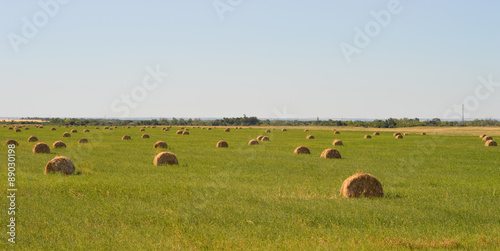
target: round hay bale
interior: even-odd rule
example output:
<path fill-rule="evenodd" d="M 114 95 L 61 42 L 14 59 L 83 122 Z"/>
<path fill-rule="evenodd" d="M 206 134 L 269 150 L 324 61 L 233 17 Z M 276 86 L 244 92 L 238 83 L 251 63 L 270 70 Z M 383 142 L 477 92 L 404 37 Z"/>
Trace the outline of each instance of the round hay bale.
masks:
<path fill-rule="evenodd" d="M 83 138 L 79 140 L 78 143 L 88 143 L 88 140 L 85 138 Z"/>
<path fill-rule="evenodd" d="M 184 129 L 184 131 L 189 131 L 189 128 L 185 128 L 187 129 Z"/>
<path fill-rule="evenodd" d="M 71 130 L 71 133 L 77 133 L 77 131 L 78 130 L 75 129 Z"/>
<path fill-rule="evenodd" d="M 207 130 L 212 130 L 212 128 L 210 127 L 208 127 Z"/>
<path fill-rule="evenodd" d="M 151 128 L 156 128 L 156 126 L 152 126 Z M 115 128 L 116 128 L 116 127 L 115 126 Z"/>
<path fill-rule="evenodd" d="M 340 152 L 338 150 L 329 148 L 330 149 L 326 149 L 321 153 L 320 157 L 323 158 L 327 159 L 332 158 L 336 158 L 340 159 L 341 157 Z"/>
<path fill-rule="evenodd" d="M 90 132 L 90 130 L 86 129 L 82 131 L 85 133 Z"/>
<path fill-rule="evenodd" d="M 181 135 L 182 135 L 183 131 L 182 130 L 178 130 L 177 132 L 176 130 L 176 134 Z"/>
<path fill-rule="evenodd" d="M 142 128 L 138 131 L 145 131 L 145 128 Z"/>
<path fill-rule="evenodd" d="M 8 130 L 13 130 L 13 127 L 9 127 Z"/>
<path fill-rule="evenodd" d="M 45 127 L 42 126 L 37 127 L 41 129 Z"/>
<path fill-rule="evenodd" d="M 173 153 L 169 152 L 162 152 L 158 154 L 155 157 L 153 162 L 155 166 L 164 165 L 166 164 L 171 165 L 178 165 L 178 161 L 176 157 Z"/>
<path fill-rule="evenodd" d="M 179 128 L 183 130 L 184 130 L 184 127 Z"/>
<path fill-rule="evenodd" d="M 367 139 L 371 139 L 371 135 L 365 135 L 364 138 Z"/>
<path fill-rule="evenodd" d="M 257 140 L 253 139 L 249 141 L 248 144 L 249 145 L 258 145 L 259 143 Z"/>
<path fill-rule="evenodd" d="M 158 141 L 154 144 L 154 148 L 160 148 L 167 149 L 168 147 L 167 143 L 163 141 Z"/>
<path fill-rule="evenodd" d="M 379 132 L 374 132 L 373 135 L 376 136 L 380 135 Z"/>
<path fill-rule="evenodd" d="M 28 142 L 36 142 L 40 140 L 35 136 L 33 136 L 35 135 L 31 136 L 28 138 Z"/>
<path fill-rule="evenodd" d="M 222 147 L 226 148 L 228 147 L 228 143 L 226 141 L 220 140 L 222 141 L 217 142 L 216 147 Z"/>
<path fill-rule="evenodd" d="M 111 127 L 107 130 L 113 130 L 113 128 Z"/>
<path fill-rule="evenodd" d="M 419 134 L 423 135 L 426 135 L 426 132 L 422 132 Z"/>
<path fill-rule="evenodd" d="M 304 132 L 308 132 L 309 130 L 308 129 L 304 129 Z"/>
<path fill-rule="evenodd" d="M 402 136 L 401 133 L 397 132 L 392 135 L 395 137 L 399 135 Z"/>
<path fill-rule="evenodd" d="M 182 135 L 188 135 L 191 134 L 187 131 L 184 131 L 183 130 Z"/>
<path fill-rule="evenodd" d="M 403 135 L 407 136 L 408 135 L 410 134 L 407 132 L 406 131 Z"/>
<path fill-rule="evenodd" d="M 485 146 L 497 146 L 497 143 L 493 140 L 489 140 L 485 142 Z"/>
<path fill-rule="evenodd" d="M 57 128 L 53 127 L 49 130 L 55 131 L 56 129 Z"/>
<path fill-rule="evenodd" d="M 341 188 L 340 192 L 345 198 L 349 198 L 353 197 L 357 198 L 362 196 L 371 198 L 372 197 L 383 197 L 384 195 L 382 186 L 380 182 L 373 176 L 369 174 L 365 173 L 358 173 L 351 176 L 344 181 Z"/>
<path fill-rule="evenodd" d="M 101 129 L 99 127 L 95 127 L 95 129 Z"/>
<path fill-rule="evenodd" d="M 264 132 L 267 133 L 271 133 L 271 130 L 268 129 Z"/>
<path fill-rule="evenodd" d="M 308 135 L 307 134 L 306 139 L 314 139 L 316 138 L 312 135 Z"/>
<path fill-rule="evenodd" d="M 223 131 L 226 132 L 230 132 L 230 128 L 227 128 Z"/>
<path fill-rule="evenodd" d="M 3 144 L 7 146 L 9 146 L 7 145 L 14 144 L 15 146 L 19 146 L 19 144 L 16 140 L 10 139 L 9 139 Z"/>
<path fill-rule="evenodd" d="M 338 131 L 334 131 L 334 134 L 340 134 L 340 132 Z"/>
<path fill-rule="evenodd" d="M 124 135 L 122 138 L 122 140 L 131 140 L 131 136 L 128 135 Z"/>
<path fill-rule="evenodd" d="M 285 128 L 281 129 L 281 131 L 288 131 L 286 130 L 288 129 Z"/>
<path fill-rule="evenodd" d="M 68 147 L 66 145 L 63 141 L 57 141 L 53 143 L 53 147 L 56 148 L 64 148 Z"/>
<path fill-rule="evenodd" d="M 21 132 L 21 129 L 17 128 L 16 127 L 15 132 Z"/>
<path fill-rule="evenodd" d="M 104 130 L 108 130 L 110 128 L 106 126 L 105 125 Z"/>
<path fill-rule="evenodd" d="M 294 154 L 310 154 L 310 150 L 306 147 L 304 146 L 300 146 L 298 147 L 294 150 Z"/>
<path fill-rule="evenodd" d="M 337 139 L 335 139 L 332 143 L 332 145 L 336 146 L 334 145 L 343 146 L 343 142 L 341 140 Z"/>
<path fill-rule="evenodd" d="M 72 174 L 75 172 L 75 167 L 71 160 L 68 158 L 64 156 L 57 156 L 48 162 L 45 168 L 45 172 L 43 173 L 47 174 L 55 172 L 60 172 L 67 175 Z"/>
<path fill-rule="evenodd" d="M 46 143 L 40 142 L 38 143 L 34 146 L 32 151 L 34 152 L 32 153 L 50 153 L 50 148 Z"/>
<path fill-rule="evenodd" d="M 261 141 L 264 136 L 263 135 L 259 135 L 256 139 L 260 141 Z"/>
<path fill-rule="evenodd" d="M 403 136 L 399 134 L 400 135 L 396 135 L 395 138 L 396 139 L 403 139 Z"/>
<path fill-rule="evenodd" d="M 71 134 L 67 133 L 69 132 L 64 132 L 66 133 L 63 133 L 62 137 L 71 137 Z"/>
<path fill-rule="evenodd" d="M 482 134 L 478 137 L 483 138 L 488 135 L 485 134 Z"/>
<path fill-rule="evenodd" d="M 144 134 L 140 137 L 143 138 L 149 138 L 151 137 L 147 134 Z"/>
<path fill-rule="evenodd" d="M 25 130 L 29 130 L 29 127 L 26 127 Z"/>
<path fill-rule="evenodd" d="M 264 135 L 261 139 L 261 141 L 270 141 L 269 137 L 265 136 Z"/>
<path fill-rule="evenodd" d="M 492 140 L 494 139 L 490 136 L 486 136 L 481 139 L 484 141 Z"/>

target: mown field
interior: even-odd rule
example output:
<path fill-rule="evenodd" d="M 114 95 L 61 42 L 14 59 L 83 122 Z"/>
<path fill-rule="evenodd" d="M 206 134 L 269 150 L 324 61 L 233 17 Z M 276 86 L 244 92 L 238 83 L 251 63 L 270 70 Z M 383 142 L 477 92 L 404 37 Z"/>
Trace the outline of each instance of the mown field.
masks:
<path fill-rule="evenodd" d="M 425 248 L 500 249 L 500 147 L 486 147 L 479 137 L 481 128 L 472 134 L 449 133 L 443 128 L 423 136 L 414 131 L 400 140 L 393 139 L 392 132 L 406 132 L 405 129 L 385 130 L 370 139 L 363 139 L 364 135 L 373 132 L 337 128 L 341 133 L 336 135 L 330 130 L 289 128 L 284 132 L 278 128 L 270 133 L 264 133 L 266 128 L 246 128 L 224 132 L 223 128 L 208 130 L 189 128 L 190 135 L 175 135 L 176 127 L 164 132 L 161 127 L 149 128 L 142 132 L 137 127 L 108 130 L 87 127 L 90 133 L 83 133 L 84 127 L 58 128 L 55 132 L 46 127 L 16 132 L 0 126 L 0 138 L 2 142 L 0 185 L 3 195 L 7 194 L 7 147 L 2 144 L 8 139 L 15 139 L 21 144 L 16 148 L 17 224 L 16 244 L 7 243 L 6 226 L 1 232 L 0 250 L 15 248 L 19 250 L 59 250 L 64 249 L 99 250 L 241 249 L 246 250 L 267 249 L 310 250 L 355 249 L 359 250 Z M 385 198 L 344 199 L 339 193 L 343 180 L 358 172 L 371 173 L 383 184 Z M 44 167 L 49 160 L 60 155 L 69 157 L 76 166 L 76 175 L 44 174 Z M 152 147 L 157 140 L 167 141 L 169 151 L 177 155 L 179 166 L 153 166 L 153 158 L 161 151 Z M 32 134 L 51 146 L 51 154 L 32 154 L 32 148 L 35 144 L 26 140 Z M 321 159 L 320 154 L 326 147 L 340 150 L 343 159 Z M 7 197 L 2 195 L 0 206 L 2 225 L 8 224 Z M 246 143 L 260 135 L 267 135 L 271 140 L 251 147 Z M 311 150 L 311 155 L 294 155 L 293 150 L 302 144 Z M 488 128 L 488 134 L 499 142 L 500 128 Z M 54 149 L 51 144 L 62 139 L 67 145 L 67 149 Z M 227 141 L 230 148 L 215 148 L 219 140 Z M 62 134 L 73 129 L 79 130 L 69 138 L 62 138 Z M 333 139 L 342 139 L 344 146 L 331 146 Z M 89 144 L 78 144 L 80 138 L 88 138 Z M 126 134 L 132 137 L 128 142 L 120 139 Z M 143 133 L 149 134 L 150 139 L 141 139 Z M 314 135 L 316 139 L 305 139 L 308 134 Z"/>

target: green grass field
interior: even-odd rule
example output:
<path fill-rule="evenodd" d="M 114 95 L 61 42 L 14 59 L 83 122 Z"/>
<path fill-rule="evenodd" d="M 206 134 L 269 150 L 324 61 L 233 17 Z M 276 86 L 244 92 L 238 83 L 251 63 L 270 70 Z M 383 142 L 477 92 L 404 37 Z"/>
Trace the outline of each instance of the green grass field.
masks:
<path fill-rule="evenodd" d="M 4 127 L 0 129 L 0 140 L 15 139 L 21 144 L 16 149 L 17 164 L 16 177 L 17 194 L 16 224 L 16 244 L 7 243 L 8 199 L 2 195 L 0 210 L 3 228 L 0 250 L 15 248 L 22 250 L 57 250 L 64 249 L 97 250 L 244 249 L 276 249 L 301 250 L 420 248 L 500 249 L 500 147 L 486 147 L 478 136 L 443 135 L 433 134 L 422 136 L 414 132 L 397 141 L 389 131 L 382 131 L 380 136 L 364 139 L 365 131 L 346 130 L 335 136 L 331 130 L 304 130 L 290 128 L 285 133 L 278 129 L 264 134 L 265 128 L 242 129 L 224 133 L 222 127 L 210 130 L 190 129 L 190 135 L 175 135 L 176 126 L 166 133 L 159 127 L 140 132 L 138 128 L 117 128 L 111 131 L 89 127 L 91 133 L 83 133 L 83 126 L 69 138 L 62 138 L 62 134 L 75 128 L 58 127 L 54 132 L 47 126 L 42 129 L 32 128 L 17 133 Z M 380 180 L 386 197 L 376 199 L 362 198 L 345 200 L 339 193 L 342 182 L 356 172 L 370 173 Z M 67 176 L 58 174 L 44 175 L 44 167 L 49 160 L 60 155 L 69 157 L 76 166 L 76 174 Z M 177 166 L 153 166 L 153 159 L 159 151 L 152 146 L 158 139 L 166 142 L 179 161 Z M 7 195 L 7 147 L 2 145 L 0 184 L 3 194 Z M 50 145 L 52 154 L 32 154 L 34 144 L 26 141 L 31 134 Z M 320 154 L 325 148 L 337 148 L 343 159 L 321 159 Z M 270 136 L 270 140 L 251 147 L 246 143 L 260 135 Z M 302 144 L 311 150 L 311 155 L 294 155 L 293 150 Z M 54 149 L 51 144 L 62 139 L 67 145 L 67 149 Z M 229 148 L 215 148 L 218 140 L 228 141 Z M 344 141 L 344 146 L 333 147 L 331 143 L 336 138 Z M 89 144 L 77 144 L 80 138 L 89 138 Z M 490 136 L 499 141 L 500 129 Z M 152 138 L 141 140 L 142 133 L 148 133 Z M 132 140 L 122 141 L 122 135 L 131 135 Z M 314 135 L 316 139 L 306 140 L 308 134 Z"/>

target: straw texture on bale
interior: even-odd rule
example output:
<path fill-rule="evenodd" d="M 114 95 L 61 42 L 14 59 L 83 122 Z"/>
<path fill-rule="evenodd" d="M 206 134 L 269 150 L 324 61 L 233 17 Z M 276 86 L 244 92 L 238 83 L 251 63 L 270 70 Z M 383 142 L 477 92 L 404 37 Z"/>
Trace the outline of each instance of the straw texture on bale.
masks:
<path fill-rule="evenodd" d="M 367 139 L 371 139 L 371 136 L 369 135 L 365 135 L 364 138 Z"/>
<path fill-rule="evenodd" d="M 178 130 L 177 129 L 176 134 L 180 135 L 184 132 L 182 130 Z"/>
<path fill-rule="evenodd" d="M 84 133 L 90 132 L 90 130 L 88 129 L 83 130 Z"/>
<path fill-rule="evenodd" d="M 38 143 L 34 146 L 32 151 L 34 152 L 32 153 L 50 153 L 50 148 L 46 143 L 40 142 Z"/>
<path fill-rule="evenodd" d="M 350 198 L 355 197 L 355 198 L 363 196 L 366 197 L 383 197 L 384 195 L 382 186 L 380 182 L 373 176 L 369 174 L 365 173 L 358 173 L 351 176 L 344 181 L 341 188 L 340 193 L 346 198 Z"/>
<path fill-rule="evenodd" d="M 124 135 L 122 138 L 122 140 L 131 140 L 131 136 L 128 135 Z"/>
<path fill-rule="evenodd" d="M 316 138 L 312 135 L 308 135 L 307 134 L 306 139 L 314 139 Z"/>
<path fill-rule="evenodd" d="M 396 134 L 395 139 L 403 139 L 403 136 L 401 135 L 397 135 Z"/>
<path fill-rule="evenodd" d="M 256 139 L 260 141 L 260 139 L 261 141 L 264 136 L 263 135 L 259 135 Z"/>
<path fill-rule="evenodd" d="M 257 140 L 253 139 L 249 141 L 248 144 L 249 145 L 258 145 L 259 143 Z"/>
<path fill-rule="evenodd" d="M 332 146 L 333 145 L 343 146 L 343 142 L 341 140 L 337 139 L 336 139 L 332 142 Z"/>
<path fill-rule="evenodd" d="M 485 142 L 485 146 L 497 146 L 497 143 L 493 140 L 489 140 Z"/>
<path fill-rule="evenodd" d="M 35 142 L 39 141 L 37 137 L 35 136 L 31 136 L 28 138 L 28 142 Z"/>
<path fill-rule="evenodd" d="M 327 159 L 332 158 L 336 158 L 340 159 L 341 157 L 340 152 L 338 150 L 329 148 L 331 149 L 326 149 L 322 152 L 320 157 L 323 158 Z"/>
<path fill-rule="evenodd" d="M 166 164 L 171 165 L 178 165 L 178 161 L 176 157 L 173 153 L 169 152 L 162 152 L 155 156 L 155 157 L 153 162 L 155 166 L 164 165 Z"/>
<path fill-rule="evenodd" d="M 149 138 L 151 137 L 147 134 L 144 134 L 140 137 L 143 138 Z"/>
<path fill-rule="evenodd" d="M 220 140 L 222 141 L 218 141 L 216 145 L 216 147 L 222 147 L 226 148 L 228 147 L 228 143 L 226 141 Z"/>
<path fill-rule="evenodd" d="M 66 145 L 63 141 L 57 141 L 53 143 L 53 147 L 56 148 L 64 148 L 68 147 Z"/>
<path fill-rule="evenodd" d="M 490 136 L 485 136 L 481 139 L 484 141 L 492 140 L 494 139 Z"/>
<path fill-rule="evenodd" d="M 399 135 L 401 136 L 401 133 L 397 133 L 399 132 L 393 134 L 394 138 L 395 137 Z"/>
<path fill-rule="evenodd" d="M 45 168 L 45 172 L 43 173 L 47 174 L 55 172 L 60 172 L 67 175 L 72 174 L 75 172 L 75 167 L 71 160 L 68 158 L 64 156 L 57 156 L 48 162 Z"/>
<path fill-rule="evenodd" d="M 265 136 L 264 135 L 261 139 L 261 141 L 270 141 L 269 137 Z"/>
<path fill-rule="evenodd" d="M 66 132 L 61 136 L 64 137 L 72 137 L 70 136 L 72 135 L 67 132 Z"/>
<path fill-rule="evenodd" d="M 478 137 L 483 138 L 488 135 L 485 134 L 482 134 Z"/>
<path fill-rule="evenodd" d="M 4 145 L 8 145 L 13 144 L 17 146 L 19 146 L 19 144 L 16 140 L 12 139 L 7 140 L 4 144 Z"/>
<path fill-rule="evenodd" d="M 88 143 L 88 140 L 85 138 L 83 138 L 79 140 L 78 143 Z"/>
<path fill-rule="evenodd" d="M 374 132 L 373 135 L 376 136 L 380 135 L 379 132 Z"/>
<path fill-rule="evenodd" d="M 300 146 L 298 147 L 294 150 L 294 154 L 310 154 L 310 150 L 306 147 L 304 146 Z"/>
<path fill-rule="evenodd" d="M 158 141 L 154 144 L 154 148 L 160 148 L 167 149 L 168 147 L 167 143 L 163 141 Z"/>

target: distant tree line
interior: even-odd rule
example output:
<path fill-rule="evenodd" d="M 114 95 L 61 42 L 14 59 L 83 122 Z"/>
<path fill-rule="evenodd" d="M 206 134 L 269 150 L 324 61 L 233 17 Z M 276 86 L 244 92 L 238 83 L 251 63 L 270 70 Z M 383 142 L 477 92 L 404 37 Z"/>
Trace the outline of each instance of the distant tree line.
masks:
<path fill-rule="evenodd" d="M 318 120 L 305 121 L 299 120 L 269 120 L 271 119 L 260 120 L 256 117 L 247 117 L 245 114 L 243 117 L 227 118 L 212 120 L 203 120 L 199 118 L 190 119 L 176 118 L 169 119 L 165 118 L 146 120 L 131 120 L 109 119 L 95 119 L 61 118 L 22 118 L 25 119 L 36 119 L 46 121 L 44 124 L 57 125 L 73 125 L 82 126 L 86 125 L 93 126 L 124 126 L 135 125 L 139 126 L 154 125 L 160 126 L 165 125 L 196 126 L 332 126 L 336 127 L 345 126 L 383 128 L 391 128 L 429 126 L 447 127 L 454 126 L 500 126 L 500 121 L 492 119 L 473 120 L 464 122 L 456 121 L 442 121 L 438 118 L 422 121 L 417 118 L 412 119 L 406 118 L 399 119 L 391 118 L 384 120 L 363 121 L 357 120 Z M 0 121 L 3 124 L 38 124 L 40 123 L 27 121 L 17 122 L 8 122 L 4 121 Z"/>

